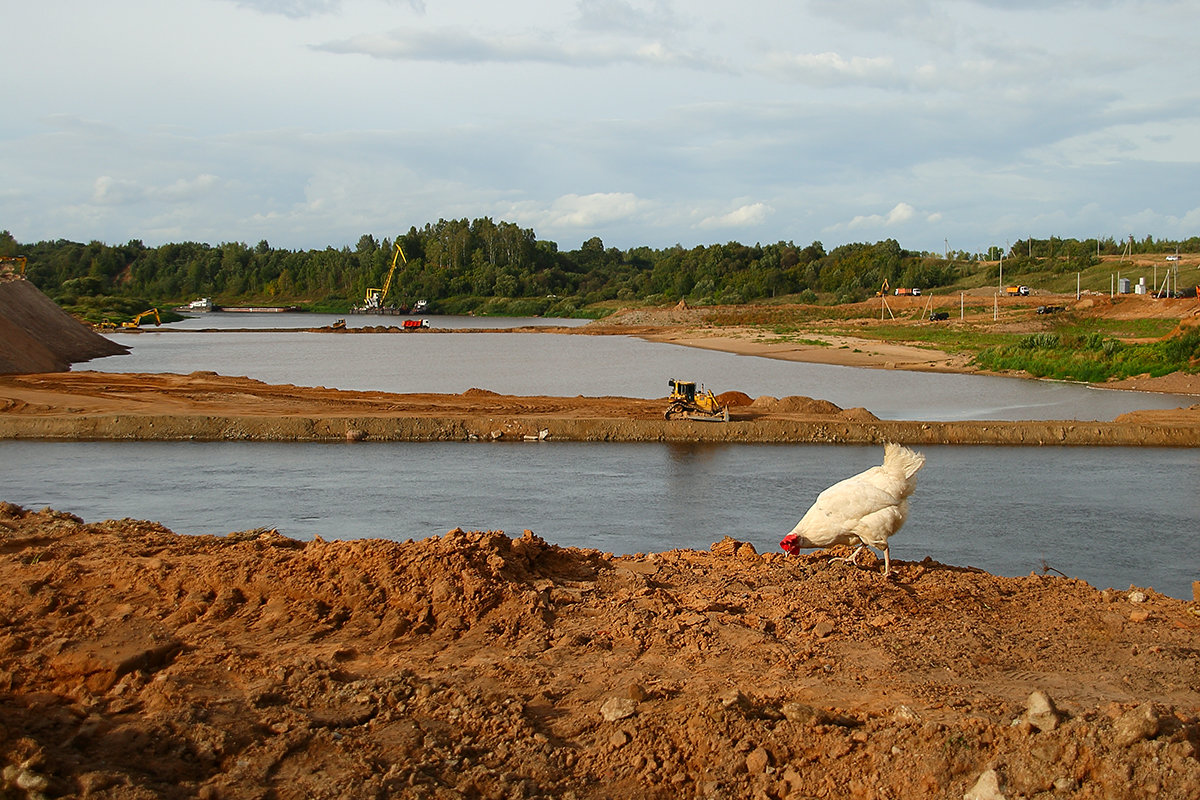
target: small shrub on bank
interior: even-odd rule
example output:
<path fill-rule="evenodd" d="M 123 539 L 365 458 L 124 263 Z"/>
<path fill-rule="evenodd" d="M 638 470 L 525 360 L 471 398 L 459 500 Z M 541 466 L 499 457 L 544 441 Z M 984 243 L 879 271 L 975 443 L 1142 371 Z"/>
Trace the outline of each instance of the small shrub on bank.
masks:
<path fill-rule="evenodd" d="M 982 368 L 998 371 L 1018 370 L 1039 377 L 1090 382 L 1100 382 L 1146 374 L 1156 377 L 1178 371 L 1193 372 L 1200 368 L 1200 331 L 1192 331 L 1185 335 L 1157 342 L 1129 344 L 1097 333 L 1075 336 L 1041 333 L 1026 336 L 1013 345 L 988 348 L 977 354 L 976 361 Z"/>

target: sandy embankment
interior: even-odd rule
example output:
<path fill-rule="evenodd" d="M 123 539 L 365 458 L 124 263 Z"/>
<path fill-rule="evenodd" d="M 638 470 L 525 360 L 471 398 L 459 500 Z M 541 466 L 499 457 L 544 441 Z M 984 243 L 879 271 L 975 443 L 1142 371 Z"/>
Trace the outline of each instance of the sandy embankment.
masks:
<path fill-rule="evenodd" d="M 913 444 L 1020 444 L 1200 446 L 1200 406 L 1168 412 L 1138 412 L 1112 422 L 919 422 L 879 420 L 864 409 L 841 409 L 828 402 L 801 397 L 753 399 L 732 391 L 720 398 L 731 405 L 731 422 L 719 423 L 663 419 L 665 401 L 610 397 L 513 397 L 477 390 L 454 395 L 410 395 L 270 385 L 244 378 L 231 378 L 209 373 L 147 375 L 77 372 L 0 377 L 0 438 L 325 441 L 361 438 L 384 441 L 548 438 L 552 440 L 873 443 L 901 441 Z"/>

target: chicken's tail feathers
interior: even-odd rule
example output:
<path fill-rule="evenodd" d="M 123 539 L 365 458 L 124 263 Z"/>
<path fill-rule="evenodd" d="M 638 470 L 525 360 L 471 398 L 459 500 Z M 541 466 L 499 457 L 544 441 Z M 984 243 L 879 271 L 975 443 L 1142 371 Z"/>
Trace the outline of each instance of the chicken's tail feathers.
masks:
<path fill-rule="evenodd" d="M 924 464 L 926 459 L 924 455 L 896 443 L 885 443 L 885 451 L 884 464 L 885 468 L 902 470 L 906 479 L 911 478 Z"/>

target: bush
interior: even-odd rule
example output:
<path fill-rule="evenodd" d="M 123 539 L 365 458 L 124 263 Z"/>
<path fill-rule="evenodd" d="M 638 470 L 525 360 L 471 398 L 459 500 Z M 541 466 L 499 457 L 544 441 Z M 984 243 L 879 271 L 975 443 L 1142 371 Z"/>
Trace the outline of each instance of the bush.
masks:
<path fill-rule="evenodd" d="M 1044 349 L 1055 349 L 1059 347 L 1060 343 L 1060 338 L 1057 334 L 1049 333 L 1026 334 L 1017 344 L 1017 347 L 1023 350 Z"/>

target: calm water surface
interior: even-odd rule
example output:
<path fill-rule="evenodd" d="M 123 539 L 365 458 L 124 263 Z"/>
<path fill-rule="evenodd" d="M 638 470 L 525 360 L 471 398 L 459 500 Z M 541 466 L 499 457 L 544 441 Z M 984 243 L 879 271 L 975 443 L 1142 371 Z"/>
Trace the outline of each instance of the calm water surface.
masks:
<path fill-rule="evenodd" d="M 456 528 L 503 530 L 514 536 L 527 528 L 551 542 L 621 553 L 660 551 L 681 547 L 704 549 L 727 534 L 771 552 L 825 486 L 880 462 L 882 448 L 852 446 L 533 443 L 383 443 L 329 444 L 102 442 L 54 443 L 1 441 L 0 446 L 0 498 L 31 508 L 49 506 L 93 520 L 128 517 L 160 521 L 182 534 L 216 534 L 268 525 L 298 539 L 421 538 Z M 1196 532 L 1200 527 L 1200 457 L 1188 449 L 929 447 L 907 525 L 893 539 L 893 557 L 911 562 L 929 556 L 948 564 L 979 567 L 1003 576 L 1042 572 L 1048 566 L 1101 587 L 1149 586 L 1176 597 L 1191 598 L 1191 581 L 1200 579 Z"/>

